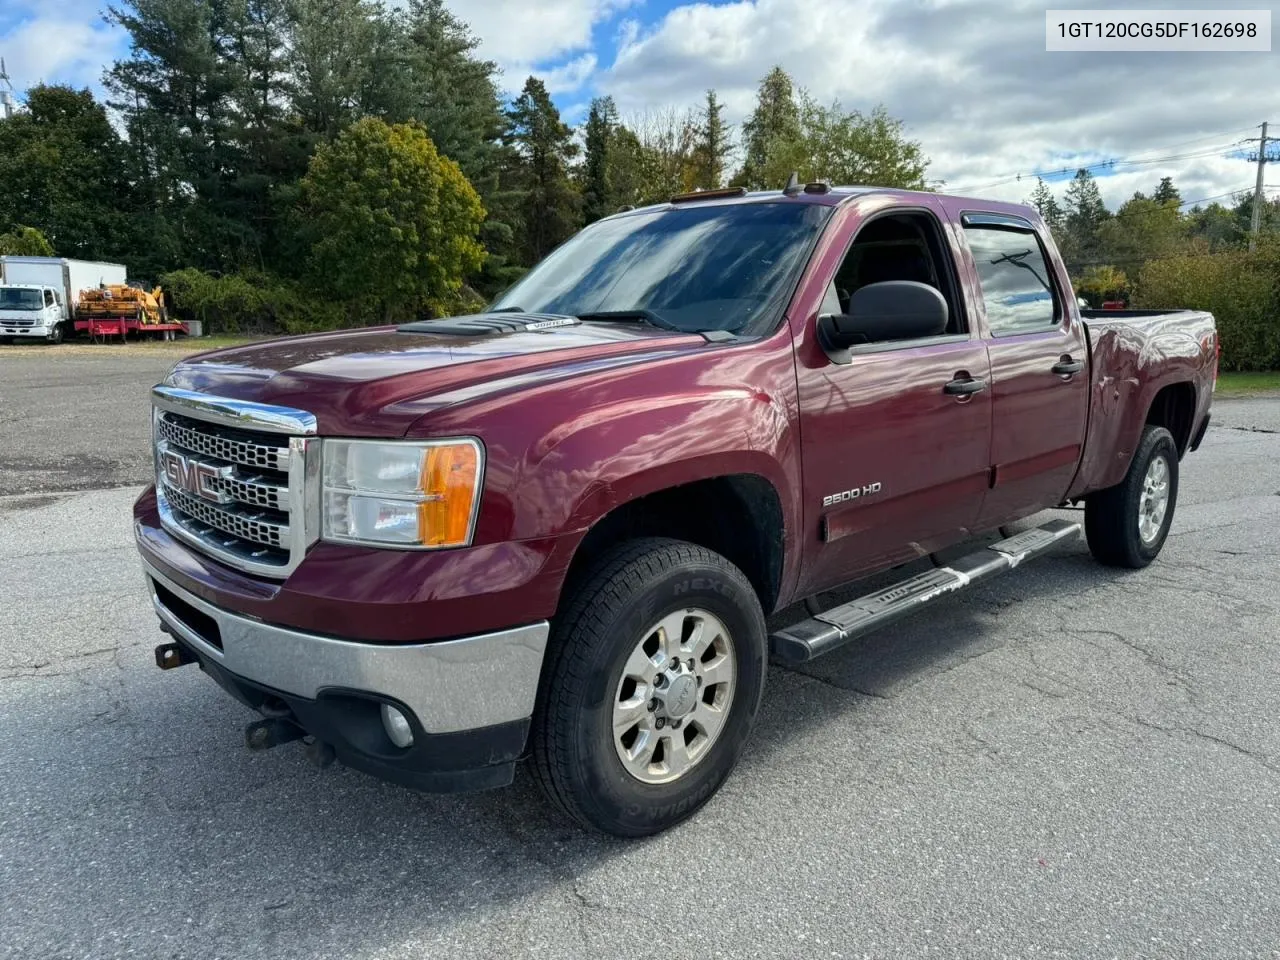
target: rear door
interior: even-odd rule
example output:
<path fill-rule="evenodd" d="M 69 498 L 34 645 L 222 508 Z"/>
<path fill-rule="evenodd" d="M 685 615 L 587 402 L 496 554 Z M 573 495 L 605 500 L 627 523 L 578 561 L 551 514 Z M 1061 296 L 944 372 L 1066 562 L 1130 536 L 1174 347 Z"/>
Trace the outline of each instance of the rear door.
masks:
<path fill-rule="evenodd" d="M 967 211 L 961 221 L 988 341 L 993 422 L 990 483 L 978 519 L 978 527 L 985 530 L 1062 502 L 1077 468 L 1085 439 L 1089 400 L 1088 344 L 1067 277 L 1037 226 L 1016 216 Z"/>
<path fill-rule="evenodd" d="M 869 217 L 849 211 L 846 226 L 853 241 L 817 281 L 826 292 L 823 302 L 810 310 L 798 333 L 797 366 L 803 458 L 806 548 L 799 593 L 806 596 L 883 567 L 913 559 L 964 537 L 974 523 L 986 489 L 991 438 L 991 398 L 986 347 L 968 320 L 952 244 L 931 203 L 898 207 L 884 204 Z M 916 340 L 871 343 L 851 348 L 850 363 L 834 363 L 813 335 L 818 313 L 836 312 L 860 284 L 891 279 L 923 281 L 942 290 L 951 311 L 951 321 L 944 335 Z M 918 229 L 921 237 L 923 258 L 913 256 L 911 235 Z M 947 392 L 952 382 L 974 389 Z"/>

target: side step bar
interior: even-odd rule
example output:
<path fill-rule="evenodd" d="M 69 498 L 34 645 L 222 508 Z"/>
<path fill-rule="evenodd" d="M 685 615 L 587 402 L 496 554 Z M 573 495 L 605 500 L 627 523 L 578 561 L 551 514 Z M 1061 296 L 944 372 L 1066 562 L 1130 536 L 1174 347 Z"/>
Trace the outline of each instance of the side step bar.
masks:
<path fill-rule="evenodd" d="M 1022 562 L 1045 552 L 1060 542 L 1077 537 L 1082 529 L 1079 523 L 1062 520 L 1055 520 L 977 550 L 946 566 L 924 572 L 875 593 L 861 597 L 771 634 L 772 651 L 785 661 L 797 663 L 811 660 L 914 612 L 927 602 L 1015 568 Z"/>

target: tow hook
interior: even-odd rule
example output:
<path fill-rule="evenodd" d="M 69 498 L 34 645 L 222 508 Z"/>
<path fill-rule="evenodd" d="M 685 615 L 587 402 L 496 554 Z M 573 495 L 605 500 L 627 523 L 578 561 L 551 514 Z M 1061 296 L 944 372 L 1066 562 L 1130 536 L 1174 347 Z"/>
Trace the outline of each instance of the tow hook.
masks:
<path fill-rule="evenodd" d="M 262 751 L 297 740 L 304 740 L 304 755 L 309 762 L 319 768 L 329 767 L 336 759 L 336 752 L 333 746 L 327 742 L 308 736 L 303 728 L 294 721 L 283 716 L 269 716 L 250 723 L 245 727 L 245 743 L 250 750 Z"/>
<path fill-rule="evenodd" d="M 164 643 L 156 646 L 154 653 L 157 666 L 164 670 L 173 669 L 188 664 L 197 662 L 197 658 L 191 654 L 182 646 L 176 643 Z"/>
<path fill-rule="evenodd" d="M 281 717 L 269 717 L 249 723 L 245 729 L 245 743 L 250 750 L 261 751 L 302 738 L 306 733 L 301 727 L 289 720 Z"/>

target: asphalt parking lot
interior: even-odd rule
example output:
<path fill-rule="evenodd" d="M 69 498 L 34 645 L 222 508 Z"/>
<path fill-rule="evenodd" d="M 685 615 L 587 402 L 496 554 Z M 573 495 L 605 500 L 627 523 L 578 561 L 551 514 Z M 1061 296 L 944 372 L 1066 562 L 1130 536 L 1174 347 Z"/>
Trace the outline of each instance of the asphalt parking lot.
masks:
<path fill-rule="evenodd" d="M 253 717 L 194 669 L 159 672 L 150 651 L 162 638 L 146 605 L 130 539 L 129 507 L 148 471 L 146 393 L 174 356 L 69 354 L 57 363 L 27 355 L 0 359 L 0 958 L 494 957 L 1280 957 L 1280 429 L 1280 398 L 1218 402 L 1204 447 L 1185 461 L 1174 529 L 1161 560 L 1143 572 L 1101 569 L 1078 543 L 797 672 L 773 667 L 755 740 L 726 788 L 690 822 L 660 837 L 632 843 L 589 837 L 555 818 L 523 775 L 512 789 L 467 797 L 422 796 L 340 768 L 312 769 L 295 744 L 257 755 L 242 748 L 242 726 Z"/>

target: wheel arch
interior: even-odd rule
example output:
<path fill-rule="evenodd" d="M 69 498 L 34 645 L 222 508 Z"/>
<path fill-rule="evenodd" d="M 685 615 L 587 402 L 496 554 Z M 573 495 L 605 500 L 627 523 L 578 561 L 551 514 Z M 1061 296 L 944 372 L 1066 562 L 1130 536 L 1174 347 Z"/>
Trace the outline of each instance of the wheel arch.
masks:
<path fill-rule="evenodd" d="M 593 523 L 577 545 L 564 580 L 561 603 L 589 573 L 596 559 L 621 542 L 651 535 L 692 542 L 723 556 L 744 572 L 754 589 L 766 614 L 775 609 L 781 594 L 786 545 L 786 528 L 781 497 L 774 483 L 759 473 L 745 472 L 709 477 L 658 489 L 619 503 Z"/>
<path fill-rule="evenodd" d="M 1144 424 L 1167 428 L 1173 437 L 1180 459 L 1187 451 L 1190 443 L 1197 405 L 1196 387 L 1189 381 L 1180 381 L 1162 386 L 1153 397 L 1148 407 Z"/>

